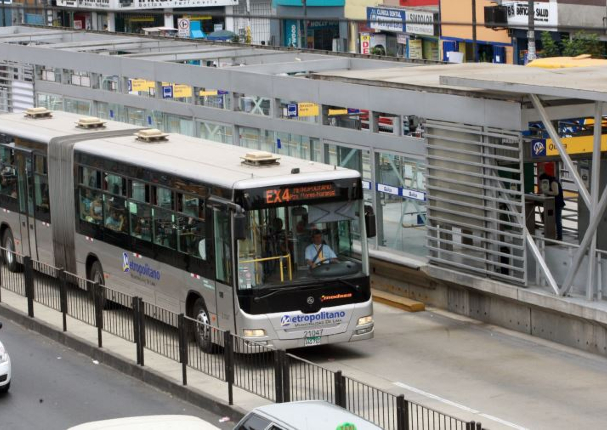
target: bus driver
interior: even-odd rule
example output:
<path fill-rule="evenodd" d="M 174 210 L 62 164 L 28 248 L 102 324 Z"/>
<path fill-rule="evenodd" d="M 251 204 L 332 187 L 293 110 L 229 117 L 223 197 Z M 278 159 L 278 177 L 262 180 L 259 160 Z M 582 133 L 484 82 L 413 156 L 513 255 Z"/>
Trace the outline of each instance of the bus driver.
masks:
<path fill-rule="evenodd" d="M 314 268 L 321 264 L 327 264 L 333 262 L 337 262 L 337 257 L 333 250 L 327 245 L 323 243 L 321 230 L 314 230 L 312 234 L 312 239 L 313 243 L 307 246 L 305 250 L 305 259 L 310 268 Z"/>

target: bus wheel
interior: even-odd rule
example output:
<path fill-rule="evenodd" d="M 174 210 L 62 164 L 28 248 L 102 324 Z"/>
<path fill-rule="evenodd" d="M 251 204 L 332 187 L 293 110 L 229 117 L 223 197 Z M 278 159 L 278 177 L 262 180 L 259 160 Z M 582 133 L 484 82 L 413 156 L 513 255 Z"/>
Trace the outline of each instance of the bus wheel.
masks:
<path fill-rule="evenodd" d="M 197 321 L 194 333 L 196 342 L 203 352 L 212 353 L 214 349 L 214 346 L 212 340 L 212 328 L 209 314 L 202 298 L 198 298 L 194 304 L 193 311 L 193 318 Z"/>
<path fill-rule="evenodd" d="M 19 271 L 19 265 L 18 265 L 14 239 L 11 230 L 7 228 L 4 233 L 2 238 L 3 256 L 4 262 L 9 270 L 12 272 L 16 272 Z"/>
<path fill-rule="evenodd" d="M 89 274 L 89 281 L 92 283 L 96 283 L 101 286 L 104 286 L 105 280 L 103 270 L 100 262 L 96 259 L 91 266 Z M 105 295 L 105 289 L 102 289 L 103 294 L 102 299 L 102 309 L 107 309 L 107 301 Z M 89 292 L 92 300 L 94 300 L 94 291 L 91 284 L 89 286 Z"/>

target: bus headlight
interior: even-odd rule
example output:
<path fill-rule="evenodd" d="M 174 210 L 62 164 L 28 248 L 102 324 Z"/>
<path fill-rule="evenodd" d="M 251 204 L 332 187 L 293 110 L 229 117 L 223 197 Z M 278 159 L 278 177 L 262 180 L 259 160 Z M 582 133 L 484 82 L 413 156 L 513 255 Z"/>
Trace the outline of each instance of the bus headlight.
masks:
<path fill-rule="evenodd" d="M 357 326 L 361 326 L 373 323 L 373 316 L 369 315 L 371 316 L 367 316 L 359 318 L 358 321 Z"/>
<path fill-rule="evenodd" d="M 244 337 L 262 337 L 266 336 L 266 334 L 265 330 L 261 329 L 244 329 Z"/>

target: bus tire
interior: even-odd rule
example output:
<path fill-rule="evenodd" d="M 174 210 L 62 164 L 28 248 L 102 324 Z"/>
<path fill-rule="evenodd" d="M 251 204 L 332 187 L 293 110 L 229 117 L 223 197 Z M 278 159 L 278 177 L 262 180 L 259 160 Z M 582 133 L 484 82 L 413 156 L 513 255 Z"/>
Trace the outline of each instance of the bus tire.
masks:
<path fill-rule="evenodd" d="M 97 259 L 92 264 L 90 268 L 89 275 L 89 282 L 90 280 L 89 288 L 89 292 L 92 300 L 95 299 L 94 295 L 94 291 L 91 284 L 98 283 L 102 288 L 105 284 L 104 273 L 101 264 Z M 103 294 L 101 303 L 102 305 L 102 309 L 106 309 L 108 306 L 108 301 L 105 296 L 105 289 L 102 289 Z"/>
<path fill-rule="evenodd" d="M 4 232 L 2 239 L 2 246 L 4 249 L 2 253 L 4 262 L 9 271 L 14 272 L 20 271 L 20 266 L 17 260 L 16 248 L 15 247 L 15 242 L 10 228 L 7 228 Z"/>
<path fill-rule="evenodd" d="M 214 352 L 215 348 L 212 338 L 212 330 L 210 316 L 202 298 L 198 298 L 195 302 L 193 308 L 193 317 L 197 322 L 194 331 L 194 336 L 197 344 L 203 352 L 208 353 Z"/>

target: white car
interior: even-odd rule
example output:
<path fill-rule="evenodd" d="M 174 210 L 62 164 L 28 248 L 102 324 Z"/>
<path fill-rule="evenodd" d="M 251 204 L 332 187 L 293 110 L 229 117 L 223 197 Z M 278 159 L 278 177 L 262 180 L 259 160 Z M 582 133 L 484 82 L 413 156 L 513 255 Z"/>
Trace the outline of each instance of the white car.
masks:
<path fill-rule="evenodd" d="M 8 391 L 10 387 L 11 381 L 11 363 L 9 355 L 1 341 L 0 342 L 0 394 Z M 0 323 L 0 328 L 2 328 L 2 323 Z"/>
<path fill-rule="evenodd" d="M 143 416 L 120 418 L 84 423 L 70 428 L 67 430 L 220 430 L 219 428 L 195 416 L 181 415 L 154 415 L 150 416 Z"/>

